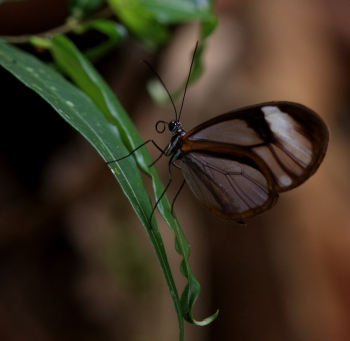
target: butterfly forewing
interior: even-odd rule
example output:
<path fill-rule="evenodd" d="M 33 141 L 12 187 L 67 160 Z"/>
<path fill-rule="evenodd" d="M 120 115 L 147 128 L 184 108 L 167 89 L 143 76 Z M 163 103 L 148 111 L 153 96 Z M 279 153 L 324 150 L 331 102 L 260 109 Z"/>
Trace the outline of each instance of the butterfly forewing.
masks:
<path fill-rule="evenodd" d="M 278 197 L 278 193 L 291 189 L 301 184 L 315 172 L 322 161 L 328 144 L 328 131 L 326 125 L 318 115 L 311 110 L 299 104 L 288 102 L 269 102 L 242 109 L 218 116 L 196 127 L 184 136 L 182 149 L 183 173 L 192 190 L 198 199 L 206 208 L 222 218 L 234 220 L 242 219 L 253 216 L 269 209 L 274 205 Z"/>
<path fill-rule="evenodd" d="M 328 130 L 322 119 L 315 113 L 309 109 L 299 104 L 282 102 L 277 105 L 264 105 L 261 109 L 272 133 L 274 137 L 274 141 L 268 146 L 269 152 L 272 156 L 271 165 L 275 159 L 277 163 L 272 169 L 275 175 L 276 181 L 276 190 L 282 192 L 298 186 L 310 177 L 316 171 L 323 159 L 328 145 Z M 257 147 L 256 151 L 261 157 L 261 153 L 265 153 L 267 161 L 270 157 L 266 152 L 259 151 Z"/>

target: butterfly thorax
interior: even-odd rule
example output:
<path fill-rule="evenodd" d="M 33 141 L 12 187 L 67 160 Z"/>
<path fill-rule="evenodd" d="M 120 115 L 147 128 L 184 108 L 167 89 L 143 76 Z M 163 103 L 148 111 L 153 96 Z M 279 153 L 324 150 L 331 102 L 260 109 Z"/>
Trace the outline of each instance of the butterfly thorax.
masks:
<path fill-rule="evenodd" d="M 169 129 L 172 133 L 172 138 L 167 148 L 166 147 L 165 155 L 168 156 L 172 155 L 172 162 L 176 160 L 181 158 L 181 148 L 183 144 L 183 142 L 182 138 L 187 133 L 183 130 L 181 122 L 172 120 L 169 124 Z"/>

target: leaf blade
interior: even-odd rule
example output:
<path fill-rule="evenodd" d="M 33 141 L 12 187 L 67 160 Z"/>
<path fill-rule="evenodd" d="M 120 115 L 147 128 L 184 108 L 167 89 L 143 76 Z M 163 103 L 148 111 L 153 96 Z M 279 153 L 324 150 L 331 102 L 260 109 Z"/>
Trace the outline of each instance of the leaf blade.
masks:
<path fill-rule="evenodd" d="M 112 120 L 114 124 L 118 126 L 125 144 L 129 146 L 129 150 L 131 151 L 140 146 L 143 142 L 130 119 L 123 110 L 120 110 L 121 104 L 116 99 L 113 93 L 105 82 L 89 63 L 69 41 L 66 37 L 58 36 L 52 40 L 53 47 L 52 51 L 55 58 L 60 64 L 77 83 L 93 98 L 109 120 Z M 183 300 L 181 308 L 183 312 L 190 312 L 186 319 L 188 322 L 202 325 L 209 323 L 213 320 L 209 318 L 201 322 L 196 321 L 193 317 L 191 311 L 194 304 L 200 292 L 200 286 L 191 270 L 189 263 L 190 247 L 188 242 L 176 219 L 171 212 L 171 206 L 165 195 L 158 205 L 159 211 L 169 226 L 175 232 L 175 242 L 178 253 L 184 257 L 184 262 L 188 276 L 185 277 L 189 280 L 188 287 L 191 288 L 188 296 L 190 300 Z M 145 148 L 134 153 L 139 166 L 145 173 L 151 176 L 157 202 L 163 193 L 164 189 L 162 182 L 158 173 L 154 167 L 149 168 L 148 166 L 152 161 L 148 152 Z"/>

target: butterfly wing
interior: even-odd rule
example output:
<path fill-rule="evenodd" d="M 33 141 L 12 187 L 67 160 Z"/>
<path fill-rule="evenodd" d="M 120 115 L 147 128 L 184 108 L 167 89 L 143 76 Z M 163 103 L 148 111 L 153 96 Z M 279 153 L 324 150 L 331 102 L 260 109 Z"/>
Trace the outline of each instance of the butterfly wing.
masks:
<path fill-rule="evenodd" d="M 184 136 L 182 149 L 183 172 L 186 179 L 197 198 L 206 208 L 223 218 L 234 220 L 247 218 L 263 212 L 272 207 L 276 201 L 279 193 L 297 187 L 309 178 L 316 171 L 323 159 L 327 148 L 328 140 L 328 130 L 322 119 L 314 112 L 306 107 L 299 104 L 288 102 L 269 102 L 242 109 L 218 116 L 196 127 Z M 226 194 L 218 188 L 225 188 Z"/>
<path fill-rule="evenodd" d="M 185 178 L 191 189 L 201 204 L 212 213 L 224 219 L 234 220 L 239 221 L 259 214 L 272 207 L 278 198 L 278 194 L 272 189 L 272 185 L 262 172 L 248 164 L 232 159 L 226 159 L 214 154 L 209 154 L 201 152 L 189 152 L 181 159 L 183 163 L 181 168 Z"/>

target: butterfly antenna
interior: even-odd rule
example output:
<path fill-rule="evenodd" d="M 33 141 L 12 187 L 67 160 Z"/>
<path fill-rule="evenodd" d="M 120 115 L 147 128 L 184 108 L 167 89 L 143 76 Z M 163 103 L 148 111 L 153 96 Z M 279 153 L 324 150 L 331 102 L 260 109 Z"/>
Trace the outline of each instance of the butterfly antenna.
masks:
<path fill-rule="evenodd" d="M 183 107 L 186 94 L 189 82 L 191 76 L 192 70 L 194 63 L 195 57 L 199 42 L 197 40 L 196 44 L 192 59 L 190 68 L 189 73 L 185 87 L 184 93 L 181 106 L 180 109 L 179 116 L 178 120 L 180 120 L 181 115 Z"/>
<path fill-rule="evenodd" d="M 174 109 L 176 117 L 176 121 L 178 121 L 178 115 L 174 102 L 170 93 L 165 85 L 163 81 L 159 75 L 156 71 L 151 65 L 150 63 L 145 60 L 142 60 L 144 63 L 148 65 L 148 66 L 156 76 L 159 80 L 163 86 L 167 93 L 170 99 Z"/>

